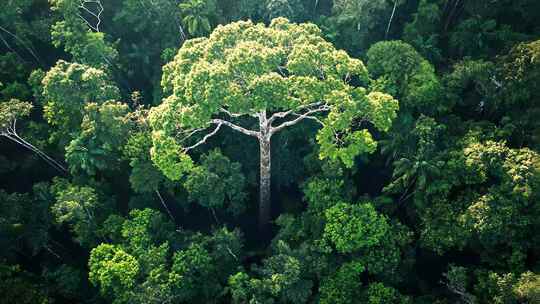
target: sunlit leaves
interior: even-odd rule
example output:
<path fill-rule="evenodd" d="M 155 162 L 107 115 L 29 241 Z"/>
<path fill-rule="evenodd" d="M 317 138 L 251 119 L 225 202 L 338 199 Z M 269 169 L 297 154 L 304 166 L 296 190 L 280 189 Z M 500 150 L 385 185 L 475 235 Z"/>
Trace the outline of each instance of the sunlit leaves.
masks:
<path fill-rule="evenodd" d="M 32 105 L 30 103 L 21 101 L 14 99 L 4 102 L 0 102 L 0 134 L 5 131 L 9 127 L 13 127 L 13 123 L 18 119 L 22 118 L 29 115 L 32 109 Z"/>
<path fill-rule="evenodd" d="M 72 55 L 73 61 L 88 65 L 94 67 L 105 67 L 110 66 L 112 61 L 119 55 L 110 42 L 106 42 L 104 33 L 98 31 L 94 32 L 93 29 L 97 29 L 96 25 L 99 20 L 85 20 L 79 12 L 80 1 L 76 0 L 51 0 L 51 9 L 59 13 L 62 19 L 52 26 L 51 34 L 54 46 L 57 47 L 63 46 L 66 52 Z"/>
<path fill-rule="evenodd" d="M 239 22 L 217 27 L 208 38 L 190 40 L 185 43 L 174 60 L 165 66 L 162 82 L 165 91 L 170 94 L 161 105 L 151 110 L 150 120 L 153 131 L 153 161 L 169 178 L 178 179 L 182 176 L 181 168 L 187 169 L 190 165 L 182 149 L 183 134 L 212 127 L 211 120 L 223 114 L 225 109 L 240 116 L 253 116 L 264 110 L 269 115 L 274 111 L 300 110 L 324 105 L 319 114 L 329 112 L 327 117 L 319 120 L 324 124 L 317 137 L 321 150 L 320 157 L 343 161 L 350 168 L 353 164 L 354 158 L 360 154 L 373 152 L 377 146 L 366 126 L 357 124 L 362 119 L 372 123 L 381 131 L 386 131 L 395 117 L 398 107 L 397 101 L 390 96 L 379 92 L 369 92 L 364 88 L 351 86 L 353 81 L 365 85 L 369 83 L 367 70 L 360 60 L 349 57 L 346 52 L 337 50 L 322 38 L 320 30 L 312 24 L 294 24 L 283 18 L 273 19 L 268 27 L 250 22 Z M 183 159 L 184 166 L 178 162 Z"/>
<path fill-rule="evenodd" d="M 99 285 L 102 293 L 114 299 L 114 303 L 127 303 L 129 300 L 129 294 L 131 290 L 135 285 L 135 281 L 139 271 L 139 266 L 136 259 L 117 246 L 106 244 L 102 244 L 92 250 L 89 262 L 89 280 L 94 284 Z"/>
<path fill-rule="evenodd" d="M 120 148 L 124 145 L 130 129 L 129 124 L 125 117 L 129 110 L 128 106 L 118 102 L 109 101 L 102 104 L 92 103 L 86 104 L 84 108 L 84 115 L 80 126 L 81 130 L 66 148 L 66 158 L 72 172 L 84 172 L 90 175 L 94 175 L 96 171 L 113 170 L 116 168 L 120 158 Z"/>
<path fill-rule="evenodd" d="M 85 105 L 92 102 L 100 104 L 108 100 L 117 100 L 119 97 L 119 89 L 112 83 L 107 75 L 104 71 L 84 65 L 75 63 L 70 63 L 60 60 L 46 75 L 42 80 L 44 104 L 44 116 L 49 123 L 57 128 L 57 133 L 53 138 L 62 142 L 66 142 L 74 131 L 78 130 L 82 121 Z"/>
<path fill-rule="evenodd" d="M 401 103 L 401 108 L 408 111 L 420 110 L 426 113 L 433 113 L 444 109 L 441 103 L 440 97 L 442 92 L 442 88 L 440 83 L 431 64 L 428 62 L 410 45 L 401 41 L 383 41 L 372 45 L 368 51 L 368 69 L 371 74 L 386 91 L 400 99 Z"/>
<path fill-rule="evenodd" d="M 389 228 L 385 218 L 377 213 L 371 204 L 367 203 L 355 205 L 344 203 L 339 203 L 325 211 L 326 224 L 324 230 L 324 238 L 330 242 L 340 253 L 349 253 L 367 247 L 371 247 L 378 244 L 383 236 L 386 234 Z"/>
<path fill-rule="evenodd" d="M 358 288 L 361 284 L 360 279 L 360 275 L 364 270 L 364 266 L 358 262 L 354 261 L 342 265 L 332 276 L 323 279 L 319 288 L 319 291 L 321 295 L 321 304 L 340 303 L 355 303 L 355 299 L 358 295 Z"/>

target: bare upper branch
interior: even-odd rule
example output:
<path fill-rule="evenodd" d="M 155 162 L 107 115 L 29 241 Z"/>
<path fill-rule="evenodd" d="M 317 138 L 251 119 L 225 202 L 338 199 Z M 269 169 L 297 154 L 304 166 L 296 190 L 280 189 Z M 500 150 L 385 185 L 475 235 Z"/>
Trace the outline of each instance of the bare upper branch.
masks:
<path fill-rule="evenodd" d="M 248 116 L 257 118 L 257 115 L 253 114 L 245 113 L 235 113 L 231 112 L 228 110 L 224 108 L 222 108 L 221 107 L 220 112 L 222 112 L 233 118 L 236 118 L 244 116 Z"/>
<path fill-rule="evenodd" d="M 97 31 L 95 32 L 100 32 L 99 26 L 100 26 L 102 20 L 101 19 L 101 14 L 103 13 L 104 9 L 102 4 L 100 0 L 81 0 L 80 3 L 79 8 L 83 10 L 87 13 L 91 15 L 96 18 L 96 26 L 92 25 L 89 21 L 80 14 L 77 15 L 91 28 L 91 29 Z M 93 12 L 88 8 L 85 5 L 89 3 L 94 3 L 97 7 L 97 12 Z"/>
<path fill-rule="evenodd" d="M 322 124 L 323 123 L 311 114 L 313 114 L 330 110 L 329 106 L 325 104 L 322 105 L 317 108 L 313 109 L 312 109 L 302 114 L 294 114 L 298 117 L 294 119 L 283 123 L 276 127 L 271 127 L 270 132 L 270 134 L 273 134 L 287 127 L 292 126 L 307 118 L 310 119 L 315 119 Z"/>
<path fill-rule="evenodd" d="M 199 141 L 193 145 L 188 147 L 184 148 L 184 152 L 188 152 L 188 151 L 193 149 L 205 143 L 207 140 L 218 132 L 222 125 L 222 123 L 218 123 L 215 129 L 211 132 L 207 134 Z M 192 134 L 194 134 L 193 132 Z"/>
<path fill-rule="evenodd" d="M 286 111 L 274 113 L 268 120 L 270 124 L 276 119 L 281 118 L 283 118 L 294 113 L 305 109 L 319 106 L 323 104 L 323 102 L 317 102 L 309 104 L 303 105 L 302 105 L 294 109 L 293 109 Z"/>

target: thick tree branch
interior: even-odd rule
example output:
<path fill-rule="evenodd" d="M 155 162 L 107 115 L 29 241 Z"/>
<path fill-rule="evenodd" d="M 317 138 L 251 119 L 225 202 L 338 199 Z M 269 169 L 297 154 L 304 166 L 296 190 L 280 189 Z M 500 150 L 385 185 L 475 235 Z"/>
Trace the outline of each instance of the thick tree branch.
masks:
<path fill-rule="evenodd" d="M 227 126 L 234 130 L 250 136 L 257 137 L 257 139 L 260 135 L 260 132 L 255 131 L 246 129 L 242 127 L 228 121 L 220 119 L 213 119 L 212 118 L 211 123 L 216 124 L 222 124 Z"/>
<path fill-rule="evenodd" d="M 274 113 L 268 120 L 268 123 L 271 124 L 276 119 L 280 118 L 284 118 L 289 115 L 293 113 L 295 111 L 291 110 L 287 110 L 289 111 L 278 112 Z"/>

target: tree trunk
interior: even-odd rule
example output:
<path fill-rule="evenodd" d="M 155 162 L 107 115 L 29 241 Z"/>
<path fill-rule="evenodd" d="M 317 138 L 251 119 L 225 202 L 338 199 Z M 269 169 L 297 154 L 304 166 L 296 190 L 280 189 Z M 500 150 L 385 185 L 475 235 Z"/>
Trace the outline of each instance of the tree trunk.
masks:
<path fill-rule="evenodd" d="M 385 41 L 387 38 L 389 33 L 390 27 L 392 23 L 397 6 L 398 0 L 395 0 L 394 3 L 393 9 L 387 26 L 385 36 Z"/>
<path fill-rule="evenodd" d="M 270 140 L 269 136 L 263 136 L 259 139 L 260 147 L 260 189 L 259 212 L 259 227 L 261 232 L 265 232 L 267 228 L 271 218 L 271 151 L 270 146 L 271 148 Z"/>

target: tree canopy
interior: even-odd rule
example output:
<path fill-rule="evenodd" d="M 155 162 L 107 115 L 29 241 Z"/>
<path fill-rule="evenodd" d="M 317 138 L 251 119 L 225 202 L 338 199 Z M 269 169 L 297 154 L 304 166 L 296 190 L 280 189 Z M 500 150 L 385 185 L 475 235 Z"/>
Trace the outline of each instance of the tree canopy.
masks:
<path fill-rule="evenodd" d="M 535 304 L 540 303 L 540 28 L 540 0 L 489 1 L 426 0 L 4 0 L 0 9 L 0 295 L 0 303 L 229 304 Z"/>

